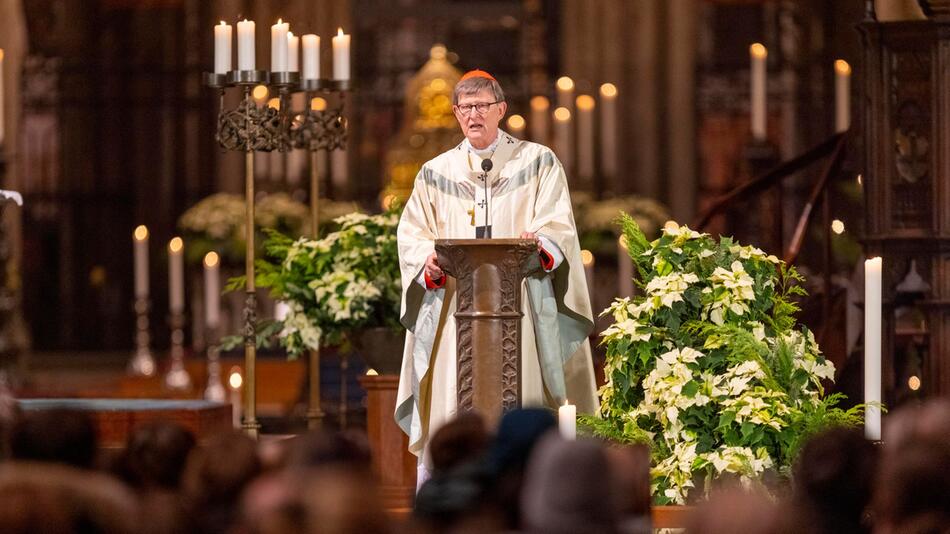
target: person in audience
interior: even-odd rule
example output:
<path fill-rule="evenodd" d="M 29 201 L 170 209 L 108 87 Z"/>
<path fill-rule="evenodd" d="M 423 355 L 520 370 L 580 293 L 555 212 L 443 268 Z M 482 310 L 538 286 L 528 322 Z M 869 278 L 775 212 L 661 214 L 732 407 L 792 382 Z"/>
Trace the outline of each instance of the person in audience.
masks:
<path fill-rule="evenodd" d="M 877 464 L 877 452 L 874 445 L 864 438 L 861 429 L 837 427 L 824 431 L 808 439 L 802 448 L 793 467 L 791 509 L 795 511 L 786 519 L 799 526 L 795 530 L 805 529 L 818 534 L 849 533 L 865 533 L 871 530 L 868 511 L 871 500 Z"/>
<path fill-rule="evenodd" d="M 125 448 L 118 461 L 118 475 L 128 484 L 135 489 L 145 492 L 157 490 L 178 492 L 188 456 L 197 444 L 194 435 L 179 424 L 162 421 L 156 421 L 138 427 L 129 435 Z"/>
<path fill-rule="evenodd" d="M 17 404 L 10 398 L 6 398 L 0 397 L 0 462 L 9 458 L 11 453 L 10 449 L 13 429 L 20 415 L 20 411 Z"/>
<path fill-rule="evenodd" d="M 257 455 L 257 442 L 243 433 L 234 431 L 211 437 L 203 447 L 195 448 L 189 456 L 183 478 L 183 490 L 191 518 L 195 523 L 196 531 L 212 534 L 229 532 L 237 517 L 239 498 L 245 488 L 261 471 L 260 461 Z"/>
<path fill-rule="evenodd" d="M 471 462 L 479 458 L 485 451 L 489 442 L 489 436 L 485 427 L 484 419 L 478 414 L 474 412 L 462 412 L 454 419 L 442 426 L 433 436 L 429 444 L 429 448 L 433 470 L 433 476 L 447 472 L 463 464 Z"/>
<path fill-rule="evenodd" d="M 10 446 L 12 459 L 20 461 L 34 461 L 60 463 L 84 469 L 94 468 L 97 455 L 97 436 L 94 424 L 90 416 L 86 412 L 64 409 L 52 409 L 24 412 L 13 427 Z"/>
<path fill-rule="evenodd" d="M 610 477 L 614 485 L 612 492 L 620 519 L 618 529 L 621 534 L 652 534 L 651 505 L 650 449 L 645 445 L 612 446 L 606 449 Z"/>
<path fill-rule="evenodd" d="M 316 430 L 291 439 L 286 444 L 286 452 L 284 460 L 286 466 L 298 469 L 316 467 L 331 464 L 341 464 L 367 471 L 371 469 L 371 454 L 368 440 L 364 432 L 353 431 L 335 432 L 323 430 Z"/>
<path fill-rule="evenodd" d="M 522 530 L 527 533 L 562 534 L 618 534 L 619 514 L 616 497 L 612 494 L 616 486 L 612 482 L 612 477 L 605 448 L 601 442 L 591 440 L 566 441 L 552 432 L 538 444 L 528 463 L 521 499 Z"/>
<path fill-rule="evenodd" d="M 777 505 L 765 493 L 743 489 L 741 486 L 730 486 L 720 490 L 714 491 L 708 500 L 700 502 L 688 518 L 686 532 L 690 534 L 770 534 L 783 532 Z M 801 532 L 810 532 L 807 529 Z"/>

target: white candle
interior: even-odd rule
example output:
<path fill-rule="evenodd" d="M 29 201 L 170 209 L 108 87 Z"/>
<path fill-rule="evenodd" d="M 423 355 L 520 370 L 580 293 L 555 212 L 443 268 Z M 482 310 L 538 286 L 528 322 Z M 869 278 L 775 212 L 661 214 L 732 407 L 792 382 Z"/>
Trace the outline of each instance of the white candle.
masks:
<path fill-rule="evenodd" d="M 556 81 L 557 97 L 557 106 L 566 108 L 569 110 L 573 111 L 574 99 L 574 89 L 575 85 L 572 79 L 567 76 L 562 76 Z"/>
<path fill-rule="evenodd" d="M 350 35 L 344 34 L 342 28 L 338 28 L 338 34 L 332 38 L 333 60 L 333 78 L 336 80 L 348 80 L 350 77 Z"/>
<path fill-rule="evenodd" d="M 525 130 L 525 119 L 520 115 L 516 114 L 509 117 L 507 121 L 507 132 L 518 139 L 523 139 Z"/>
<path fill-rule="evenodd" d="M 169 309 L 174 314 L 183 312 L 184 308 L 184 276 L 183 253 L 183 241 L 181 237 L 175 237 L 170 240 L 168 247 L 169 257 Z"/>
<path fill-rule="evenodd" d="M 568 404 L 566 400 L 564 405 L 559 407 L 558 414 L 559 428 L 559 432 L 562 438 L 566 440 L 576 440 L 576 405 Z"/>
<path fill-rule="evenodd" d="M 214 56 L 215 68 L 214 72 L 217 74 L 226 74 L 231 70 L 232 62 L 232 26 L 227 24 L 222 20 L 220 24 L 214 27 Z"/>
<path fill-rule="evenodd" d="M 629 254 L 624 235 L 618 239 L 618 248 L 617 252 L 618 258 L 618 292 L 620 297 L 628 297 L 633 295 L 633 262 Z"/>
<path fill-rule="evenodd" d="M 585 249 L 581 251 L 581 257 L 585 272 L 586 280 L 588 286 L 589 296 L 592 302 L 594 297 L 594 269 L 595 259 L 592 253 L 588 250 Z"/>
<path fill-rule="evenodd" d="M 255 48 L 255 25 L 254 21 L 248 21 L 246 19 L 237 23 L 238 43 L 238 70 L 243 71 L 251 71 L 256 69 Z"/>
<path fill-rule="evenodd" d="M 288 72 L 299 72 L 299 48 L 300 38 L 294 35 L 293 32 L 288 32 Z"/>
<path fill-rule="evenodd" d="M 536 96 L 530 99 L 530 105 L 531 111 L 529 124 L 532 141 L 545 145 L 550 142 L 549 135 L 549 121 L 548 116 L 550 104 L 548 98 L 543 96 Z"/>
<path fill-rule="evenodd" d="M 289 24 L 279 19 L 277 23 L 271 26 L 271 72 L 288 72 L 288 38 Z"/>
<path fill-rule="evenodd" d="M 835 61 L 834 65 L 835 75 L 835 132 L 843 132 L 848 130 L 850 126 L 850 89 L 851 67 L 846 61 L 840 59 Z"/>
<path fill-rule="evenodd" d="M 303 55 L 302 78 L 306 80 L 314 80 L 319 78 L 320 74 L 320 60 L 319 55 L 320 41 L 320 37 L 314 34 L 306 34 L 302 36 Z"/>
<path fill-rule="evenodd" d="M 145 225 L 140 225 L 135 230 L 133 234 L 134 252 L 134 292 L 136 299 L 143 299 L 148 297 L 149 290 L 148 267 L 149 256 L 148 251 L 148 231 Z"/>
<path fill-rule="evenodd" d="M 565 169 L 569 173 L 573 165 L 573 153 L 571 112 L 566 107 L 559 107 L 553 112 L 554 120 L 554 151 Z"/>
<path fill-rule="evenodd" d="M 229 388 L 229 401 L 232 406 L 232 423 L 234 428 L 240 428 L 242 416 L 242 403 L 241 401 L 242 395 L 243 378 L 240 367 L 234 366 L 229 372 L 228 382 Z"/>
<path fill-rule="evenodd" d="M 205 321 L 206 326 L 211 330 L 218 327 L 220 320 L 220 292 L 219 255 L 215 252 L 211 251 L 206 254 L 203 261 L 204 267 Z"/>
<path fill-rule="evenodd" d="M 609 177 L 616 177 L 618 168 L 617 145 L 617 87 L 609 82 L 600 86 L 600 123 L 601 137 L 600 141 L 601 155 L 601 170 L 603 175 Z"/>
<path fill-rule="evenodd" d="M 4 98 L 3 90 L 4 54 L 4 50 L 0 47 L 0 146 L 2 146 L 4 139 L 4 104 L 3 106 Z"/>
<path fill-rule="evenodd" d="M 750 46 L 751 78 L 751 130 L 754 139 L 758 141 L 766 140 L 766 71 L 767 49 L 760 43 L 755 43 Z"/>
<path fill-rule="evenodd" d="M 865 317 L 864 330 L 865 360 L 864 364 L 865 372 L 864 396 L 865 408 L 865 437 L 870 440 L 881 440 L 881 417 L 880 406 L 882 394 L 881 374 L 882 314 L 882 258 L 875 257 L 865 260 L 865 294 L 864 311 Z"/>
<path fill-rule="evenodd" d="M 576 100 L 577 128 L 577 169 L 579 177 L 584 185 L 591 186 L 595 172 L 594 165 L 594 116 L 595 100 L 589 95 L 579 95 Z"/>

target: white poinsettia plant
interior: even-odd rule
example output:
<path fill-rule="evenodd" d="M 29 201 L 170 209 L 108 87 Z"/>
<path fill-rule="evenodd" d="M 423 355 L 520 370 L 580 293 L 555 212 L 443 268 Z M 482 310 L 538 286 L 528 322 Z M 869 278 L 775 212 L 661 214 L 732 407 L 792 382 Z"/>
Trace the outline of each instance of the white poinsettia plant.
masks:
<path fill-rule="evenodd" d="M 264 245 L 266 258 L 257 262 L 258 274 L 256 279 L 259 286 L 270 288 L 272 297 L 287 303 L 289 309 L 285 317 L 275 321 L 262 323 L 258 332 L 259 342 L 274 334 L 290 356 L 296 356 L 310 349 L 345 344 L 351 332 L 362 328 L 383 326 L 397 329 L 401 294 L 401 287 L 396 236 L 400 208 L 396 206 L 384 213 L 375 215 L 351 213 L 333 220 L 340 228 L 320 239 L 302 238 L 294 239 L 276 232 L 269 232 Z M 243 284 L 243 278 L 234 278 L 229 286 L 236 288 Z"/>
<path fill-rule="evenodd" d="M 601 390 L 602 420 L 585 418 L 595 433 L 621 441 L 648 441 L 653 448 L 652 491 L 657 504 L 683 504 L 703 495 L 714 479 L 725 476 L 739 479 L 745 485 L 760 484 L 767 471 L 785 477 L 802 439 L 828 424 L 859 424 L 861 406 L 847 412 L 835 407 L 841 395 L 824 396 L 823 382 L 833 380 L 835 368 L 822 355 L 811 331 L 796 323 L 794 297 L 804 294 L 795 269 L 754 247 L 740 245 L 725 237 L 718 239 L 669 222 L 659 238 L 649 243 L 633 218 L 623 215 L 621 221 L 629 252 L 637 267 L 643 296 L 618 299 L 602 314 L 612 316 L 615 322 L 601 334 L 607 349 L 605 383 Z"/>

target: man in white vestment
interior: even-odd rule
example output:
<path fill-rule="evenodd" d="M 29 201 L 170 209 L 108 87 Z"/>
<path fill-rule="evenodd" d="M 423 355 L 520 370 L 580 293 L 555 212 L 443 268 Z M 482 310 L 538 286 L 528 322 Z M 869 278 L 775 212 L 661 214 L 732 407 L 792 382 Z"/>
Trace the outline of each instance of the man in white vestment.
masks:
<path fill-rule="evenodd" d="M 525 278 L 522 289 L 522 406 L 559 406 L 569 400 L 582 413 L 595 413 L 598 406 L 588 337 L 594 325 L 565 171 L 550 148 L 514 138 L 498 128 L 508 108 L 500 84 L 488 73 L 478 70 L 465 74 L 453 91 L 453 109 L 465 138 L 458 146 L 425 163 L 417 176 L 397 229 L 402 285 L 401 323 L 408 329 L 394 418 L 409 437 L 409 450 L 420 457 L 420 483 L 426 476 L 428 437 L 456 414 L 456 282 L 441 271 L 434 248 L 436 239 L 488 237 L 533 239 L 537 243 L 543 271 Z"/>

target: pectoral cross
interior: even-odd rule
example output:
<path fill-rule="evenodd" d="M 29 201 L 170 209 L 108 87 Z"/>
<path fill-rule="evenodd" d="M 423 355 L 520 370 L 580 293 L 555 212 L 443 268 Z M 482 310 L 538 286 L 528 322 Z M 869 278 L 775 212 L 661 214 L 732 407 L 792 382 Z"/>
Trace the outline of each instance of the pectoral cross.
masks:
<path fill-rule="evenodd" d="M 471 226 L 475 226 L 475 213 L 474 209 L 472 209 L 467 211 L 467 213 L 471 216 L 471 220 L 470 224 Z"/>

